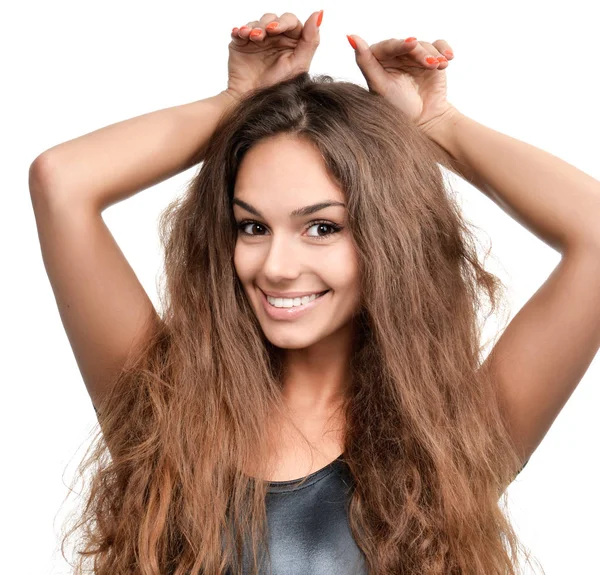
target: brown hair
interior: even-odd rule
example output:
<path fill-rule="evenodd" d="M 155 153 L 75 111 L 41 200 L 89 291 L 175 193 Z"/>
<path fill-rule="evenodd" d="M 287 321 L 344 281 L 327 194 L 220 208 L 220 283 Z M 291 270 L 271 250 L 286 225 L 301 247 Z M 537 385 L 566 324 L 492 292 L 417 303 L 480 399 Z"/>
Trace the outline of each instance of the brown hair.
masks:
<path fill-rule="evenodd" d="M 437 163 L 438 151 L 422 132 L 384 98 L 356 84 L 303 73 L 249 94 L 223 118 L 208 144 L 203 164 L 183 196 L 168 206 L 160 217 L 160 233 L 165 252 L 166 287 L 161 294 L 160 324 L 143 349 L 134 350 L 101 411 L 93 448 L 78 468 L 80 475 L 92 468 L 85 507 L 63 540 L 63 546 L 75 531 L 85 527 L 76 574 L 91 557 L 96 575 L 157 574 L 241 573 L 243 541 L 250 541 L 255 572 L 265 572 L 263 551 L 267 552 L 265 500 L 269 456 L 275 447 L 268 429 L 274 413 L 286 415 L 281 393 L 282 353 L 266 339 L 235 272 L 233 261 L 236 233 L 231 205 L 237 170 L 245 153 L 260 140 L 282 133 L 294 134 L 317 146 L 329 172 L 345 193 L 350 231 L 359 257 L 361 284 L 359 328 L 351 358 L 352 380 L 343 408 L 345 427 L 344 458 L 355 481 L 348 507 L 349 524 L 371 574 L 515 574 L 522 546 L 504 511 L 505 491 L 521 464 L 507 432 L 490 374 L 480 369 L 484 348 L 480 343 L 484 321 L 502 308 L 504 285 L 479 262 L 475 237 L 448 188 Z M 257 476 L 244 473 L 258 464 Z"/>

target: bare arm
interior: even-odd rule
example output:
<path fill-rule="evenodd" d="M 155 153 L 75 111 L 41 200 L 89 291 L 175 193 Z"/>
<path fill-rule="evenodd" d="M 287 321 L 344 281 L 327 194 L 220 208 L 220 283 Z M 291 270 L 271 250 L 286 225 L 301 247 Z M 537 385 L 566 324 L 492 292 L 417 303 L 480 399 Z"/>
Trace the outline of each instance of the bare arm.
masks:
<path fill-rule="evenodd" d="M 44 262 L 55 296 L 62 321 L 93 403 L 101 411 L 102 398 L 121 369 L 132 348 L 143 342 L 158 319 L 153 306 L 103 220 L 102 211 L 112 205 L 185 170 L 203 160 L 206 145 L 223 114 L 242 97 L 252 90 L 281 81 L 293 73 L 308 69 L 319 42 L 320 12 L 313 12 L 304 25 L 290 12 L 278 18 L 266 13 L 258 22 L 259 37 L 249 37 L 249 30 L 232 32 L 229 52 L 227 89 L 214 96 L 195 102 L 150 113 L 111 125 L 53 147 L 39 155 L 30 166 L 30 190 Z M 280 24 L 276 29 L 267 31 L 266 27 L 274 19 Z M 269 58 L 264 57 L 264 47 L 268 47 Z"/>
<path fill-rule="evenodd" d="M 511 321 L 482 366 L 494 373 L 499 396 L 514 441 L 526 461 L 531 456 L 584 375 L 600 347 L 600 182 L 556 156 L 487 127 L 461 114 L 441 123 L 428 135 L 448 154 L 443 164 L 470 182 L 544 242 L 561 253 L 561 260 L 550 276 Z"/>
<path fill-rule="evenodd" d="M 236 99 L 224 91 L 214 96 L 194 102 L 149 113 L 113 124 L 55 146 L 44 152 L 33 161 L 30 172 L 30 184 L 52 194 L 52 202 L 63 202 L 71 206 L 75 203 L 94 207 L 99 213 L 110 206 L 183 171 L 202 160 L 205 147 L 222 114 Z"/>
<path fill-rule="evenodd" d="M 201 101 L 144 115 L 109 126 L 54 147 L 36 158 L 30 167 L 29 186 L 43 260 L 65 331 L 92 402 L 101 411 L 103 401 L 133 349 L 151 335 L 159 320 L 153 305 L 100 214 L 105 208 L 189 167 L 191 157 L 199 158 L 223 111 L 234 99 L 226 93 Z"/>
<path fill-rule="evenodd" d="M 578 248 L 590 244 L 594 251 L 600 244 L 600 182 L 577 168 L 547 152 L 481 124 L 457 111 L 434 126 L 426 133 L 440 152 L 440 162 L 473 185 L 542 241 L 562 254 L 567 247 Z"/>

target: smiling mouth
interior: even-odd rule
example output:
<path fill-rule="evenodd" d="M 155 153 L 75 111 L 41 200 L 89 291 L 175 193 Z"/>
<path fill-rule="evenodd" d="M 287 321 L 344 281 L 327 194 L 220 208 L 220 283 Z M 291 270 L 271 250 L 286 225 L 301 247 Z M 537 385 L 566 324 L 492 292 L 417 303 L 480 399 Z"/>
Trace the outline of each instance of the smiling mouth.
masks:
<path fill-rule="evenodd" d="M 300 307 L 318 299 L 330 291 L 329 289 L 322 292 L 318 292 L 314 294 L 310 294 L 310 296 L 305 296 L 287 297 L 269 296 L 265 293 L 265 297 L 268 303 L 274 307 L 279 307 L 275 306 L 268 301 L 269 299 L 274 300 L 274 299 L 291 300 L 299 299 L 301 300 L 306 297 L 310 297 L 312 298 L 308 302 L 302 303 L 298 306 L 291 306 L 294 307 Z M 312 297 L 313 295 L 316 297 Z M 288 309 L 290 308 L 285 308 Z"/>

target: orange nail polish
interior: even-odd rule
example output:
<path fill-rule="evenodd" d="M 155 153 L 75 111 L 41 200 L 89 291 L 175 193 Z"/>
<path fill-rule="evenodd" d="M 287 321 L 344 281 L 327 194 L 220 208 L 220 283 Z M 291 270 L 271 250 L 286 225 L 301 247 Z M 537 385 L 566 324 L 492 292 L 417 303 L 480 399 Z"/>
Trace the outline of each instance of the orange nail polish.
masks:
<path fill-rule="evenodd" d="M 437 58 L 433 57 L 434 56 L 430 56 L 426 58 L 426 62 L 429 64 L 433 64 L 438 62 Z"/>
<path fill-rule="evenodd" d="M 272 30 L 278 27 L 279 24 L 276 22 L 272 22 L 266 26 L 267 31 L 268 30 Z"/>
<path fill-rule="evenodd" d="M 410 38 L 406 38 L 405 41 L 406 43 L 411 42 L 416 40 L 416 38 L 414 37 L 408 37 Z"/>
<path fill-rule="evenodd" d="M 260 30 L 254 29 L 253 29 L 249 35 L 255 37 L 260 36 L 261 32 Z"/>
<path fill-rule="evenodd" d="M 449 57 L 453 57 L 453 51 L 450 49 L 448 49 L 444 51 L 444 54 Z"/>
<path fill-rule="evenodd" d="M 350 44 L 353 48 L 355 51 L 357 48 L 356 42 L 352 39 L 350 35 L 347 35 L 347 38 Z"/>
<path fill-rule="evenodd" d="M 320 27 L 323 17 L 324 10 L 321 10 L 318 16 L 317 23 L 317 27 Z"/>

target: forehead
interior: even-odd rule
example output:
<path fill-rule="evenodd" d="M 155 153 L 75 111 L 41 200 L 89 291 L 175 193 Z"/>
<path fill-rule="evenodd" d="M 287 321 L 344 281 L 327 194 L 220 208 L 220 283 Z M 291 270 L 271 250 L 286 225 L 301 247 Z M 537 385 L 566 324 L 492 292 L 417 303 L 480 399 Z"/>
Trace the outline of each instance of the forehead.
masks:
<path fill-rule="evenodd" d="M 239 167 L 234 189 L 234 197 L 253 203 L 267 204 L 276 201 L 284 207 L 297 207 L 311 200 L 332 200 L 343 201 L 344 197 L 343 192 L 327 171 L 325 163 L 318 148 L 308 140 L 289 134 L 281 134 L 264 140 L 254 145 L 245 155 Z"/>

